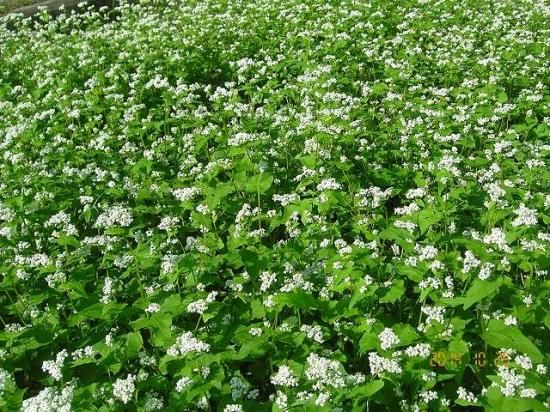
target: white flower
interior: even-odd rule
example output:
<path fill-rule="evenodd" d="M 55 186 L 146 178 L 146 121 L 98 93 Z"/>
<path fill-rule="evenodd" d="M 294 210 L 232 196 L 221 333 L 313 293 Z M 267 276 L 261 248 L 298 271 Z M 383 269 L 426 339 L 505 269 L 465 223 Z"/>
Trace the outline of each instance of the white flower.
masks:
<path fill-rule="evenodd" d="M 396 227 L 401 228 L 406 230 L 410 233 L 412 234 L 417 229 L 418 225 L 413 222 L 400 220 L 398 219 L 393 222 Z"/>
<path fill-rule="evenodd" d="M 281 365 L 278 370 L 271 378 L 271 384 L 278 386 L 293 387 L 297 386 L 297 380 L 294 376 L 291 369 L 285 365 Z"/>
<path fill-rule="evenodd" d="M 182 392 L 188 387 L 192 384 L 192 379 L 186 376 L 184 376 L 178 380 L 176 384 L 176 391 L 180 393 Z"/>
<path fill-rule="evenodd" d="M 263 331 L 261 328 L 251 328 L 249 331 L 249 333 L 253 336 L 258 336 L 262 335 Z"/>
<path fill-rule="evenodd" d="M 26 256 L 16 255 L 14 260 L 15 264 L 20 265 L 27 265 L 34 268 L 39 267 L 47 266 L 49 264 L 50 260 L 47 254 L 41 253 L 36 253 L 30 256 Z"/>
<path fill-rule="evenodd" d="M 440 288 L 441 286 L 441 280 L 438 279 L 433 277 L 428 277 L 420 282 L 419 283 L 419 288 L 423 290 L 429 288 L 436 289 L 436 290 Z"/>
<path fill-rule="evenodd" d="M 514 360 L 520 367 L 526 370 L 529 370 L 533 368 L 533 365 L 531 360 L 528 356 L 522 355 L 517 355 Z"/>
<path fill-rule="evenodd" d="M 412 346 L 411 346 L 405 349 L 405 354 L 409 356 L 410 357 L 428 357 L 431 353 L 431 345 L 426 343 L 422 343 Z"/>
<path fill-rule="evenodd" d="M 164 406 L 164 403 L 162 399 L 159 395 L 154 392 L 151 391 L 146 394 L 145 412 L 148 412 L 158 410 L 162 410 Z"/>
<path fill-rule="evenodd" d="M 206 396 L 202 396 L 197 403 L 197 408 L 204 410 L 208 408 L 209 407 L 208 400 Z"/>
<path fill-rule="evenodd" d="M 44 225 L 45 227 L 49 227 L 53 226 L 62 227 L 66 226 L 70 224 L 70 217 L 66 212 L 62 211 L 54 215 L 47 221 L 46 221 Z"/>
<path fill-rule="evenodd" d="M 163 88 L 169 88 L 170 86 L 168 80 L 160 75 L 157 74 L 145 84 L 145 88 L 149 89 L 152 88 L 160 89 Z"/>
<path fill-rule="evenodd" d="M 386 372 L 394 374 L 398 374 L 402 372 L 402 368 L 395 359 L 388 359 L 378 355 L 376 352 L 370 352 L 368 356 L 369 360 L 369 367 L 372 375 L 377 376 L 381 374 L 382 372 Z"/>
<path fill-rule="evenodd" d="M 338 249 L 338 253 L 342 256 L 349 254 L 352 252 L 352 247 L 347 244 L 347 242 L 342 239 L 338 239 L 334 241 L 334 246 Z"/>
<path fill-rule="evenodd" d="M 435 381 L 437 375 L 436 373 L 432 371 L 428 371 L 428 372 L 423 373 L 422 378 L 422 380 L 426 382 L 434 380 Z"/>
<path fill-rule="evenodd" d="M 509 315 L 504 318 L 504 322 L 506 326 L 517 326 L 518 323 L 517 318 L 511 315 Z"/>
<path fill-rule="evenodd" d="M 497 385 L 501 391 L 503 395 L 508 396 L 514 396 L 517 392 L 521 390 L 523 385 L 525 381 L 525 375 L 517 373 L 514 369 L 509 368 L 505 366 L 499 366 L 497 374 L 502 379 L 502 385 Z"/>
<path fill-rule="evenodd" d="M 261 284 L 259 289 L 263 292 L 267 291 L 272 284 L 276 281 L 276 274 L 267 271 L 263 271 L 260 275 Z"/>
<path fill-rule="evenodd" d="M 133 256 L 128 254 L 126 254 L 119 256 L 115 257 L 113 264 L 117 267 L 122 269 L 128 267 L 129 263 L 133 262 Z"/>
<path fill-rule="evenodd" d="M 431 245 L 427 245 L 425 246 L 418 244 L 415 247 L 415 251 L 419 253 L 419 260 L 424 261 L 433 259 L 439 253 L 438 249 Z"/>
<path fill-rule="evenodd" d="M 227 405 L 226 405 L 223 411 L 224 412 L 244 412 L 242 406 L 238 404 L 229 404 Z"/>
<path fill-rule="evenodd" d="M 481 268 L 478 276 L 480 280 L 487 280 L 491 275 L 493 267 L 494 269 L 494 264 L 487 262 L 483 264 Z"/>
<path fill-rule="evenodd" d="M 12 237 L 12 229 L 9 227 L 0 227 L 0 236 L 3 237 L 7 238 L 9 241 Z"/>
<path fill-rule="evenodd" d="M 208 304 L 205 299 L 200 299 L 196 301 L 189 303 L 187 307 L 187 311 L 190 313 L 196 313 L 203 314 L 208 308 Z"/>
<path fill-rule="evenodd" d="M 246 382 L 241 378 L 237 376 L 235 376 L 231 378 L 230 382 L 232 397 L 233 401 L 236 401 L 247 393 L 249 388 Z"/>
<path fill-rule="evenodd" d="M 438 395 L 437 392 L 432 390 L 433 391 L 421 391 L 419 395 L 419 396 L 424 403 L 429 403 L 430 401 L 438 399 Z"/>
<path fill-rule="evenodd" d="M 394 213 L 398 215 L 409 215 L 420 210 L 420 207 L 415 203 L 411 203 L 410 205 L 401 207 L 398 207 L 394 209 Z"/>
<path fill-rule="evenodd" d="M 476 268 L 480 266 L 481 265 L 481 261 L 475 258 L 474 254 L 470 251 L 468 249 L 465 253 L 465 256 L 463 260 L 463 267 L 462 271 L 465 273 L 469 273 L 471 270 Z"/>
<path fill-rule="evenodd" d="M 427 189 L 422 187 L 422 188 L 409 189 L 404 196 L 408 199 L 412 199 L 421 198 L 425 196 L 427 192 L 426 190 Z"/>
<path fill-rule="evenodd" d="M 125 404 L 131 400 L 135 390 L 135 385 L 136 375 L 130 374 L 124 379 L 120 379 L 122 378 L 117 379 L 113 386 L 113 396 L 121 401 Z"/>
<path fill-rule="evenodd" d="M 334 190 L 338 190 L 342 189 L 342 185 L 339 183 L 333 178 L 329 178 L 322 180 L 316 187 L 317 191 Z"/>
<path fill-rule="evenodd" d="M 528 294 L 522 298 L 523 303 L 528 307 L 532 305 L 533 303 L 533 298 L 531 294 Z"/>
<path fill-rule="evenodd" d="M 173 188 L 172 193 L 176 199 L 182 202 L 188 201 L 200 193 L 200 190 L 196 187 L 189 187 L 187 188 L 174 189 Z"/>
<path fill-rule="evenodd" d="M 318 325 L 307 325 L 305 324 L 301 326 L 300 330 L 305 333 L 308 338 L 314 340 L 314 341 L 319 343 L 323 343 L 324 341 L 322 330 L 320 326 Z"/>
<path fill-rule="evenodd" d="M 391 328 L 386 328 L 378 335 L 379 341 L 380 339 L 381 348 L 384 350 L 388 349 L 396 345 L 400 342 L 400 340 L 396 334 L 395 334 Z"/>
<path fill-rule="evenodd" d="M 280 202 L 283 207 L 299 199 L 299 195 L 292 193 L 290 194 L 282 194 L 284 195 L 274 194 L 272 198 L 274 202 Z"/>
<path fill-rule="evenodd" d="M 47 275 L 45 280 L 50 288 L 54 288 L 59 285 L 65 283 L 66 279 L 67 279 L 66 274 L 62 272 L 56 271 L 55 273 Z"/>
<path fill-rule="evenodd" d="M 168 254 L 167 254 L 162 257 L 160 266 L 161 268 L 161 273 L 164 274 L 172 273 L 176 267 L 179 257 L 178 255 Z"/>
<path fill-rule="evenodd" d="M 128 227 L 132 223 L 133 219 L 130 209 L 117 205 L 109 208 L 104 212 L 98 216 L 97 221 L 96 219 L 95 227 L 102 228 L 106 228 L 118 226 L 123 227 Z"/>
<path fill-rule="evenodd" d="M 39 394 L 34 397 L 23 400 L 21 412 L 71 412 L 71 405 L 73 394 L 73 386 L 67 386 L 60 391 L 51 387 L 47 387 L 40 391 Z"/>
<path fill-rule="evenodd" d="M 63 376 L 62 373 L 62 368 L 66 358 L 68 357 L 68 352 L 64 349 L 58 353 L 55 360 L 44 361 L 42 365 L 42 371 L 49 373 L 52 378 L 56 381 L 61 380 Z"/>
<path fill-rule="evenodd" d="M 506 191 L 501 188 L 498 183 L 494 182 L 492 182 L 484 186 L 485 190 L 487 190 L 487 192 L 491 200 L 495 202 L 497 201 L 506 194 Z"/>
<path fill-rule="evenodd" d="M 326 385 L 336 388 L 340 388 L 345 386 L 344 376 L 342 372 L 340 362 L 321 357 L 314 353 L 310 353 L 307 359 L 307 367 L 305 374 L 308 379 L 315 381 L 314 388 L 319 389 Z"/>
<path fill-rule="evenodd" d="M 444 323 L 444 315 L 447 308 L 440 306 L 424 306 L 421 308 L 421 312 L 427 315 L 426 321 L 425 319 L 424 325 L 419 325 L 418 330 L 423 331 L 433 322 L 440 323 L 440 324 Z"/>
<path fill-rule="evenodd" d="M 514 210 L 514 212 L 517 216 L 512 222 L 512 226 L 516 227 L 521 226 L 537 226 L 537 213 L 536 209 L 530 209 L 525 206 L 525 204 L 521 203 L 518 209 Z"/>
<path fill-rule="evenodd" d="M 496 245 L 499 250 L 509 253 L 511 252 L 511 248 L 508 245 L 506 240 L 504 231 L 499 228 L 492 228 L 490 234 L 483 237 L 483 243 L 488 244 L 492 244 Z"/>
<path fill-rule="evenodd" d="M 467 391 L 464 387 L 459 386 L 457 392 L 458 399 L 463 400 L 467 402 L 476 403 L 478 402 L 478 398 L 471 392 Z"/>
<path fill-rule="evenodd" d="M 360 189 L 357 195 L 355 196 L 359 198 L 358 206 L 364 207 L 377 208 L 385 201 L 390 197 L 393 192 L 392 186 L 384 190 L 376 186 L 372 186 L 366 189 Z"/>
<path fill-rule="evenodd" d="M 161 308 L 160 304 L 156 303 L 150 303 L 146 309 L 145 307 L 145 312 L 151 314 L 159 312 Z"/>
<path fill-rule="evenodd" d="M 88 345 L 89 346 L 75 350 L 72 354 L 71 352 L 71 357 L 74 359 L 89 358 L 94 358 L 96 353 L 93 347 Z"/>
<path fill-rule="evenodd" d="M 275 404 L 282 410 L 284 411 L 288 411 L 288 398 L 286 394 L 278 390 L 276 394 L 275 400 Z"/>
<path fill-rule="evenodd" d="M 328 400 L 330 399 L 330 395 L 326 392 L 322 392 L 320 393 L 319 393 L 316 400 L 315 399 L 315 404 L 318 406 L 323 407 Z"/>
<path fill-rule="evenodd" d="M 113 293 L 113 286 L 114 282 L 113 281 L 110 277 L 106 277 L 104 283 L 103 290 L 102 288 L 103 295 L 101 299 L 100 298 L 101 303 L 108 304 L 111 300 Z"/>
<path fill-rule="evenodd" d="M 167 353 L 172 356 L 184 355 L 191 351 L 200 352 L 208 352 L 210 349 L 210 345 L 201 341 L 194 337 L 191 332 L 186 332 L 180 336 L 176 339 L 176 343 L 169 348 L 168 349 Z"/>
<path fill-rule="evenodd" d="M 6 383 L 10 381 L 11 379 L 10 374 L 5 370 L 1 368 L 0 369 L 0 397 L 6 386 Z"/>
<path fill-rule="evenodd" d="M 527 389 L 522 389 L 519 394 L 520 397 L 523 398 L 535 398 L 537 394 L 536 390 L 529 388 L 525 388 Z"/>
<path fill-rule="evenodd" d="M 228 145 L 236 147 L 247 143 L 259 140 L 266 138 L 266 136 L 262 134 L 257 134 L 242 132 L 237 132 L 232 138 L 228 139 Z"/>
<path fill-rule="evenodd" d="M 169 217 L 163 217 L 160 222 L 158 226 L 159 230 L 169 231 L 173 230 L 173 228 L 179 224 L 180 220 L 180 219 L 176 217 L 172 217 L 168 216 Z"/>
<path fill-rule="evenodd" d="M 15 218 L 15 213 L 9 208 L 0 203 L 0 221 L 2 221 L 9 222 Z"/>

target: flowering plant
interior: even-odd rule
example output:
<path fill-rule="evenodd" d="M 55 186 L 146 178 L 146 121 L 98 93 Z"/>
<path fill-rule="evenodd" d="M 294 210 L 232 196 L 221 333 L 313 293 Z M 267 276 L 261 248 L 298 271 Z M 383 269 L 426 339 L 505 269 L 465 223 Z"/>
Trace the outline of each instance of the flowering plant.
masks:
<path fill-rule="evenodd" d="M 47 411 L 197 410 L 236 411 L 448 411 L 452 410 L 541 411 L 550 409 L 548 382 L 550 201 L 548 160 L 550 125 L 548 2 L 540 0 L 464 1 L 188 0 L 149 0 L 98 10 L 83 3 L 77 13 L 64 13 L 55 19 L 44 13 L 31 19 L 8 15 L 0 21 L 0 410 Z"/>

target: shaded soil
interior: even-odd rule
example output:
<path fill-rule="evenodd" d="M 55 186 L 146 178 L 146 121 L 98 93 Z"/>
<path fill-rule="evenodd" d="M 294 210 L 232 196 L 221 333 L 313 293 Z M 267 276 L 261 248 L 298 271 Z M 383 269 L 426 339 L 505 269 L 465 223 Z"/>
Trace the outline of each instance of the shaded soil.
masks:
<path fill-rule="evenodd" d="M 60 14 L 59 9 L 60 6 L 64 5 L 66 10 L 75 9 L 79 3 L 83 3 L 83 0 L 46 0 L 48 1 L 40 0 L 0 0 L 0 16 L 10 13 L 21 13 L 27 16 L 31 16 L 37 13 L 39 7 L 46 7 L 49 13 L 55 16 L 55 15 Z M 93 5 L 97 7 L 106 6 L 113 6 L 115 0 L 92 0 L 87 2 L 89 5 Z"/>

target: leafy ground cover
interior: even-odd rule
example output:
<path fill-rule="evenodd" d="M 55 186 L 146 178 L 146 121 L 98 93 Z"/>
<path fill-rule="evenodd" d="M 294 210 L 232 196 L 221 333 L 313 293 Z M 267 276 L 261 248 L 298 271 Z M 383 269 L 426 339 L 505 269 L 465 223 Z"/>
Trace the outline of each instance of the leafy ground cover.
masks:
<path fill-rule="evenodd" d="M 72 13 L 53 19 L 44 13 L 37 23 L 9 16 L 0 22 L 0 410 L 43 411 L 201 410 L 220 411 L 539 411 L 548 410 L 549 296 L 549 143 L 550 126 L 548 2 L 523 0 L 429 1 L 224 0 L 156 1 L 135 5 L 124 4 L 112 11 Z"/>

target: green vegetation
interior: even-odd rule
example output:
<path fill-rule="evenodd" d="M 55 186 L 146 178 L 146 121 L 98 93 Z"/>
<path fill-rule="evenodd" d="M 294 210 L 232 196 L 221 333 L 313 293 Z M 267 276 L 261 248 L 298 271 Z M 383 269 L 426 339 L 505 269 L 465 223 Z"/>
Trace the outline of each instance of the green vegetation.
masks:
<path fill-rule="evenodd" d="M 82 8 L 80 15 L 38 16 L 37 21 L 0 19 L 0 410 L 11 411 L 358 411 L 548 411 L 549 406 L 550 190 L 549 4 L 545 1 L 349 0 L 155 0 L 99 12 Z"/>

